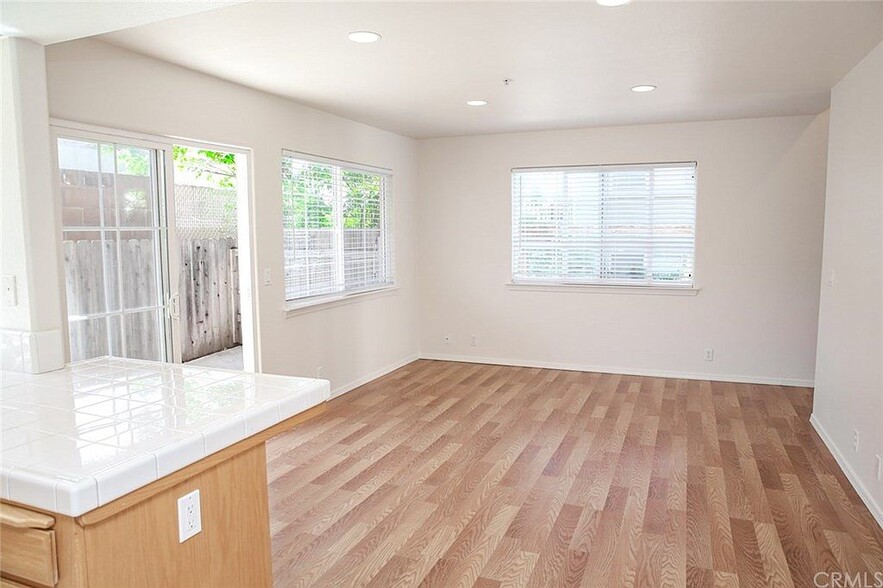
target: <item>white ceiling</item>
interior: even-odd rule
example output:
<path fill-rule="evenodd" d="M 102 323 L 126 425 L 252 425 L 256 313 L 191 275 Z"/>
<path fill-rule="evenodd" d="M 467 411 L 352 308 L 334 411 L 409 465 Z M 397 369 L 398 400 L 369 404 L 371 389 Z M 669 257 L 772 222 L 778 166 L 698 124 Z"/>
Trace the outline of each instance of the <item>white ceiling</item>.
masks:
<path fill-rule="evenodd" d="M 18 1 L 0 0 L 0 34 L 7 36 L 24 36 L 43 44 L 50 44 L 104 33 L 190 14 L 202 12 L 247 1 L 243 0 L 211 1 L 138 1 L 112 0 L 81 2 L 68 0 L 54 1 Z"/>
<path fill-rule="evenodd" d="M 99 37 L 114 44 L 304 103 L 327 111 L 413 137 L 427 137 L 572 127 L 818 113 L 828 106 L 830 88 L 883 38 L 883 2 L 635 2 L 623 8 L 602 8 L 593 2 L 337 3 L 252 2 L 114 32 Z M 380 32 L 384 40 L 368 46 L 347 41 L 347 32 L 363 29 Z M 660 87 L 651 94 L 633 94 L 628 88 L 645 82 Z M 464 101 L 479 98 L 490 101 L 487 107 L 469 108 Z M 504 77 L 515 78 L 510 87 L 501 84 Z"/>

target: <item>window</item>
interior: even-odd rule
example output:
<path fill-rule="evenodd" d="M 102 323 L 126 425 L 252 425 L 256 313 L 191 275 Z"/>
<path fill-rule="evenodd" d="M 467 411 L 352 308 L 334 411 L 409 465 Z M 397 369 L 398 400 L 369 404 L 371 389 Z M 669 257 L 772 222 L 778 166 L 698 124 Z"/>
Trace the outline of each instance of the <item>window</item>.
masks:
<path fill-rule="evenodd" d="M 283 152 L 283 209 L 285 280 L 286 300 L 291 301 L 336 294 L 346 294 L 385 287 L 393 284 L 393 266 L 391 252 L 390 209 L 391 177 L 389 173 L 349 164 Z"/>
<path fill-rule="evenodd" d="M 514 283 L 693 287 L 696 186 L 696 163 L 658 164 L 514 169 L 512 173 L 512 271 Z"/>

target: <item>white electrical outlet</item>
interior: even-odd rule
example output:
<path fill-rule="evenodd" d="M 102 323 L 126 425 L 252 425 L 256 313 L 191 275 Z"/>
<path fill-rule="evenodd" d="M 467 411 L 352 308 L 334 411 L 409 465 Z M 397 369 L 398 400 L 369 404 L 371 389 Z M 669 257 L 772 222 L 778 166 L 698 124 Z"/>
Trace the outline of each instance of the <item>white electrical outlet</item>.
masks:
<path fill-rule="evenodd" d="M 710 361 L 714 361 L 714 350 L 710 348 L 705 350 L 704 355 L 704 360 L 710 362 Z"/>
<path fill-rule="evenodd" d="M 853 443 L 854 451 L 858 453 L 859 441 L 859 432 L 856 428 L 854 431 L 853 439 Z"/>
<path fill-rule="evenodd" d="M 835 274 L 833 270 L 831 270 L 828 275 L 826 282 L 828 287 L 834 287 L 835 281 Z"/>
<path fill-rule="evenodd" d="M 476 335 L 474 334 L 472 335 L 471 336 L 471 346 L 477 346 L 478 344 L 478 340 Z"/>
<path fill-rule="evenodd" d="M 266 286 L 271 285 L 272 281 L 271 276 L 271 270 L 270 268 L 266 268 L 264 269 L 263 280 L 263 284 Z"/>
<path fill-rule="evenodd" d="M 322 377 L 323 366 L 318 366 L 316 369 L 316 377 L 317 379 L 321 379 Z"/>
<path fill-rule="evenodd" d="M 201 523 L 200 494 L 198 489 L 190 493 L 179 498 L 177 502 L 178 511 L 179 543 L 182 543 L 192 537 L 201 532 Z"/>

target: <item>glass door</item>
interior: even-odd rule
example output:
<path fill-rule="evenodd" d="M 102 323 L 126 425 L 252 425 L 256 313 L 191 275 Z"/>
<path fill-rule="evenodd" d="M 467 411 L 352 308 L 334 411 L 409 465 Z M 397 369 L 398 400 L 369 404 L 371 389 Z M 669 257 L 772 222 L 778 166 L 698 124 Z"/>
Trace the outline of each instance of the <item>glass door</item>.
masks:
<path fill-rule="evenodd" d="M 63 241 L 63 253 L 71 362 L 76 362 L 104 355 L 173 362 L 175 356 L 171 333 L 175 307 L 174 300 L 169 303 L 169 267 L 166 198 L 166 171 L 170 153 L 166 146 L 137 141 L 115 142 L 114 137 L 72 133 L 57 137 L 57 155 Z"/>

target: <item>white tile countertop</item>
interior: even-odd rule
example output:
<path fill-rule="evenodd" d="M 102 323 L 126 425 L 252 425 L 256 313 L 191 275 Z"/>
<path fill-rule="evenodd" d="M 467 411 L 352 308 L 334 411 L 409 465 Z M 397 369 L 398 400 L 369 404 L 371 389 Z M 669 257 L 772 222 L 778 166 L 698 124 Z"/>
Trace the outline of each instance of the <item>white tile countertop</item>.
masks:
<path fill-rule="evenodd" d="M 0 498 L 70 516 L 79 516 L 329 399 L 331 386 L 327 380 L 268 375 L 117 358 L 100 358 L 68 366 L 61 370 L 35 375 L 6 371 L 0 372 Z"/>

